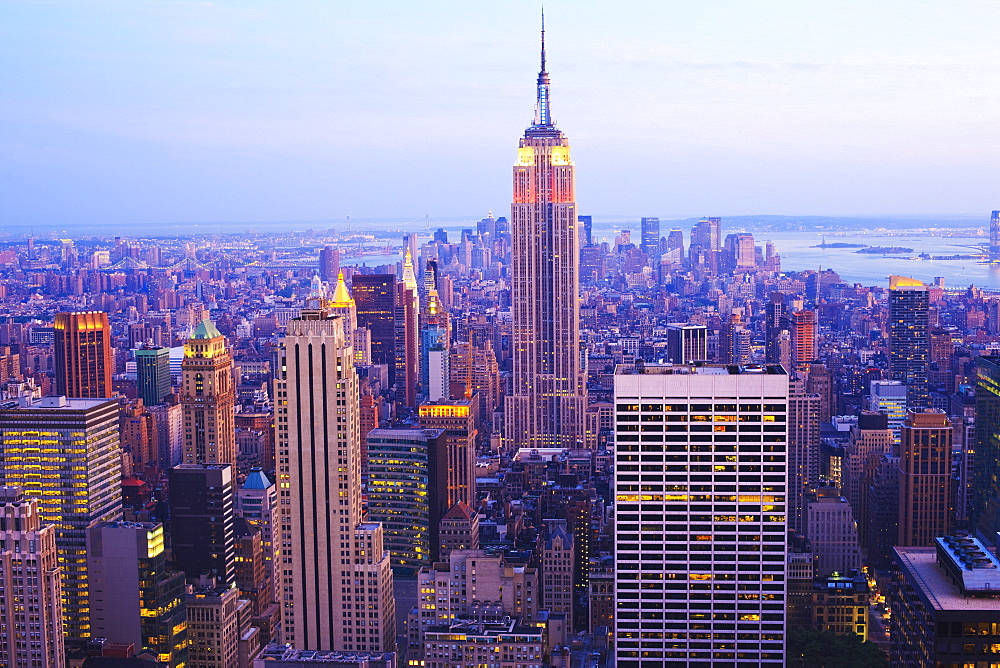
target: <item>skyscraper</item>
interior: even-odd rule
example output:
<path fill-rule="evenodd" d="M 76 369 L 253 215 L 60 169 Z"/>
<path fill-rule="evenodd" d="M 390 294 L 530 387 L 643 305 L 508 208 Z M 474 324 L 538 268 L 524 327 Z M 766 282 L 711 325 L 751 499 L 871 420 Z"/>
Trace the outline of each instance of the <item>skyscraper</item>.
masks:
<path fill-rule="evenodd" d="M 390 651 L 395 647 L 395 614 L 389 552 L 384 548 L 382 525 L 365 521 L 362 509 L 359 392 L 351 342 L 346 338 L 341 318 L 331 318 L 323 311 L 305 311 L 301 317 L 289 321 L 279 354 L 282 372 L 276 382 L 277 416 L 278 481 L 282 496 L 281 512 L 282 576 L 284 583 L 283 620 L 285 640 L 298 647 L 321 650 Z M 362 593 L 367 600 L 363 608 L 354 602 Z"/>
<path fill-rule="evenodd" d="M 169 469 L 169 485 L 170 529 L 174 562 L 179 569 L 184 571 L 188 580 L 197 580 L 201 574 L 213 575 L 220 586 L 233 584 L 235 580 L 234 504 L 235 496 L 234 466 L 227 464 L 182 464 Z"/>
<path fill-rule="evenodd" d="M 930 370 L 929 311 L 929 290 L 923 282 L 910 278 L 890 275 L 889 294 L 889 367 L 891 379 L 902 381 L 907 386 L 907 401 L 910 408 L 921 408 L 929 406 L 930 399 L 928 377 Z"/>
<path fill-rule="evenodd" d="M 236 450 L 234 415 L 235 395 L 232 359 L 224 337 L 210 320 L 205 319 L 198 324 L 192 336 L 185 344 L 182 372 L 181 403 L 183 407 L 184 433 L 184 445 L 183 460 L 185 464 L 222 463 L 236 464 Z"/>
<path fill-rule="evenodd" d="M 106 312 L 69 312 L 57 313 L 54 324 L 55 346 L 56 394 L 74 398 L 107 398 L 112 396 L 112 375 L 114 368 L 114 359 L 111 346 L 111 329 Z"/>
<path fill-rule="evenodd" d="M 477 423 L 479 401 L 467 400 L 451 400 L 422 404 L 418 410 L 419 426 L 424 429 L 444 429 L 446 433 L 447 450 L 446 461 L 447 478 L 444 485 L 445 493 L 439 498 L 445 509 L 463 501 L 471 507 L 476 507 L 476 442 L 478 434 Z"/>
<path fill-rule="evenodd" d="M 355 301 L 358 327 L 368 328 L 370 333 L 371 355 L 371 364 L 388 365 L 389 381 L 390 387 L 394 382 L 396 370 L 395 365 L 395 327 L 396 277 L 389 274 L 367 275 L 355 274 L 352 278 L 352 295 Z"/>
<path fill-rule="evenodd" d="M 649 668 L 670 665 L 784 665 L 785 609 L 788 378 L 780 367 L 684 366 L 647 366 L 640 368 L 619 367 L 615 376 L 616 431 L 617 438 L 615 471 L 616 611 L 617 665 L 621 668 Z"/>
<path fill-rule="evenodd" d="M 517 164 L 513 167 L 512 239 L 513 391 L 505 402 L 505 436 L 513 447 L 578 446 L 584 439 L 585 381 L 581 368 L 578 295 L 579 239 L 574 187 L 574 172 L 568 140 L 552 121 L 549 96 L 549 77 L 545 65 L 544 30 L 543 24 L 540 72 L 537 81 L 537 103 L 533 124 L 527 128 L 519 144 Z"/>
<path fill-rule="evenodd" d="M 818 354 L 817 347 L 817 322 L 816 313 L 811 310 L 804 310 L 791 313 L 792 359 L 795 370 L 801 372 L 808 369 L 809 363 L 817 359 Z"/>
<path fill-rule="evenodd" d="M 678 323 L 667 324 L 667 350 L 669 361 L 676 364 L 685 364 L 708 360 L 708 335 L 707 326 L 701 325 Z"/>
<path fill-rule="evenodd" d="M 235 515 L 257 523 L 260 527 L 265 568 L 274 591 L 270 593 L 270 600 L 279 600 L 280 566 L 281 561 L 278 537 L 278 493 L 276 484 L 267 478 L 261 469 L 253 468 L 243 484 L 236 492 Z"/>
<path fill-rule="evenodd" d="M 323 281 L 332 282 L 337 279 L 340 272 L 340 250 L 326 245 L 319 253 L 319 275 Z"/>
<path fill-rule="evenodd" d="M 991 212 L 990 231 L 990 259 L 996 261 L 1000 260 L 1000 210 L 995 210 Z"/>
<path fill-rule="evenodd" d="M 641 242 L 640 249 L 648 256 L 653 259 L 659 256 L 660 240 L 660 222 L 658 217 L 643 217 L 641 220 Z"/>
<path fill-rule="evenodd" d="M 447 509 L 443 503 L 447 476 L 446 437 L 443 429 L 373 429 L 367 436 L 367 473 L 365 483 L 370 519 L 382 524 L 386 549 L 390 552 L 393 568 L 413 576 L 420 568 L 431 564 L 438 551 L 438 524 Z"/>
<path fill-rule="evenodd" d="M 60 572 L 55 537 L 56 528 L 51 524 L 43 525 L 39 516 L 37 500 L 26 498 L 18 487 L 0 487 L 0 665 L 14 667 L 62 668 L 65 664 Z"/>
<path fill-rule="evenodd" d="M 144 347 L 135 351 L 138 395 L 146 406 L 153 406 L 162 403 L 171 392 L 171 386 L 169 348 L 163 347 Z"/>
<path fill-rule="evenodd" d="M 119 405 L 115 400 L 65 398 L 57 396 L 34 401 L 27 399 L 0 403 L 0 484 L 22 488 L 26 497 L 37 500 L 41 522 L 56 525 L 56 541 L 62 573 L 63 612 L 67 636 L 77 638 L 89 637 L 91 628 L 86 556 L 86 528 L 94 521 L 118 521 L 122 515 L 120 476 Z"/>
<path fill-rule="evenodd" d="M 87 557 L 91 591 L 91 612 L 94 637 L 106 638 L 113 643 L 133 644 L 136 651 L 150 650 L 163 662 L 171 666 L 184 666 L 187 661 L 187 616 L 183 601 L 185 591 L 184 574 L 168 569 L 163 525 L 158 523 L 101 522 L 87 529 Z"/>
<path fill-rule="evenodd" d="M 1000 356 L 978 357 L 976 363 L 976 439 L 973 463 L 973 481 L 970 493 L 970 518 L 978 537 L 989 545 L 997 545 L 997 534 L 1000 530 Z"/>
<path fill-rule="evenodd" d="M 936 537 L 948 535 L 952 522 L 951 483 L 953 425 L 944 412 L 938 409 L 925 409 L 919 412 L 911 411 L 902 427 L 902 441 L 899 464 L 899 525 L 898 544 L 904 546 L 931 546 Z"/>

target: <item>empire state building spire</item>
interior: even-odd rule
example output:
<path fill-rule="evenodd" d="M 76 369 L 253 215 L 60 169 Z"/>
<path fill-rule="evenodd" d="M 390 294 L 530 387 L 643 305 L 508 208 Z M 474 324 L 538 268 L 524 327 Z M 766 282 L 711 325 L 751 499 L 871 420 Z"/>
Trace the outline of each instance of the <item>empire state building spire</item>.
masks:
<path fill-rule="evenodd" d="M 512 393 L 504 399 L 505 438 L 510 448 L 577 447 L 583 442 L 586 389 L 581 359 L 579 324 L 579 247 L 574 178 L 569 141 L 551 120 L 549 105 L 549 78 L 545 68 L 544 23 L 543 19 L 541 62 L 535 119 L 521 138 L 513 171 L 513 195 L 511 209 L 512 266 L 511 289 L 512 304 L 513 372 Z"/>
<path fill-rule="evenodd" d="M 533 126 L 540 127 L 550 127 L 554 125 L 551 116 L 549 101 L 549 76 L 546 70 L 545 36 L 544 17 L 544 8 L 541 17 L 541 66 L 537 81 L 537 99 L 535 115 Z"/>

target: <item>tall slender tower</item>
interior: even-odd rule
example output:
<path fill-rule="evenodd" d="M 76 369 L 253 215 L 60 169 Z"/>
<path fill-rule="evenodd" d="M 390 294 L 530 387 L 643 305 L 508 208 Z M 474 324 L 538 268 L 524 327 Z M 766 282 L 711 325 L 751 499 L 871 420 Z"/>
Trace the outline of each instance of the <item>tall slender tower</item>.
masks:
<path fill-rule="evenodd" d="M 111 330 L 106 312 L 71 312 L 57 313 L 54 324 L 55 340 L 56 394 L 76 398 L 107 398 L 112 396 L 112 376 L 114 361 L 111 345 Z"/>
<path fill-rule="evenodd" d="M 889 291 L 889 369 L 891 378 L 902 382 L 906 385 L 908 407 L 912 409 L 930 406 L 930 398 L 928 378 L 930 366 L 929 311 L 929 289 L 923 282 L 908 277 L 890 276 Z"/>
<path fill-rule="evenodd" d="M 362 508 L 359 391 L 351 341 L 345 336 L 342 317 L 329 317 L 325 311 L 304 311 L 301 317 L 289 321 L 280 353 L 280 375 L 276 382 L 278 473 L 280 494 L 281 574 L 283 583 L 283 623 L 285 640 L 300 648 L 343 651 L 393 651 L 395 647 L 395 615 L 390 554 L 384 547 L 382 524 L 366 522 Z"/>
<path fill-rule="evenodd" d="M 234 415 L 235 392 L 232 374 L 232 360 L 223 335 L 207 318 L 197 325 L 192 337 L 186 342 L 182 364 L 182 379 L 181 402 L 183 407 L 184 435 L 183 463 L 188 464 L 226 463 L 236 465 L 236 451 Z"/>
<path fill-rule="evenodd" d="M 578 297 L 579 275 L 579 244 L 574 187 L 574 167 L 570 159 L 570 143 L 551 118 L 549 102 L 549 76 L 545 68 L 544 25 L 542 21 L 541 68 L 537 81 L 537 103 L 534 120 L 520 141 L 517 164 L 513 168 L 512 236 L 513 392 L 505 404 L 506 436 L 510 447 L 575 447 L 584 438 L 585 386 L 581 366 Z"/>

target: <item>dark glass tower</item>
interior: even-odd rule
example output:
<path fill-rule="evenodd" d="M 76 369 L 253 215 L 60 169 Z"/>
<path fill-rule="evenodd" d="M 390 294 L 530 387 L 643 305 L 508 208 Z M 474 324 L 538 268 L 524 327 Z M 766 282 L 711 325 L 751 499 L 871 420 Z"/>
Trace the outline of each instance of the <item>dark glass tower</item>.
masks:
<path fill-rule="evenodd" d="M 218 586 L 233 584 L 235 580 L 235 553 L 234 520 L 235 487 L 232 467 L 228 464 L 181 464 L 169 470 L 169 490 L 170 531 L 175 565 L 186 574 L 187 580 L 196 579 L 201 575 L 215 575 Z"/>
<path fill-rule="evenodd" d="M 641 220 L 641 244 L 640 249 L 651 258 L 659 257 L 660 239 L 660 222 L 658 217 L 643 217 Z"/>
<path fill-rule="evenodd" d="M 1000 357 L 981 357 L 976 359 L 976 437 L 972 485 L 970 493 L 970 519 L 977 534 L 987 544 L 994 545 L 998 544 L 997 533 L 1000 529 Z"/>
<path fill-rule="evenodd" d="M 171 392 L 170 364 L 169 349 L 164 347 L 153 347 L 135 350 L 138 394 L 146 406 L 160 405 Z"/>
<path fill-rule="evenodd" d="M 928 375 L 930 370 L 929 311 L 929 292 L 926 284 L 911 278 L 890 275 L 889 310 L 889 366 L 891 379 L 903 382 L 907 388 L 907 403 L 909 408 L 923 408 L 930 406 Z"/>
<path fill-rule="evenodd" d="M 372 363 L 389 365 L 389 386 L 394 383 L 396 371 L 395 366 L 395 327 L 396 277 L 390 274 L 363 275 L 355 274 L 352 279 L 352 296 L 355 300 L 358 326 L 367 328 L 371 334 Z"/>

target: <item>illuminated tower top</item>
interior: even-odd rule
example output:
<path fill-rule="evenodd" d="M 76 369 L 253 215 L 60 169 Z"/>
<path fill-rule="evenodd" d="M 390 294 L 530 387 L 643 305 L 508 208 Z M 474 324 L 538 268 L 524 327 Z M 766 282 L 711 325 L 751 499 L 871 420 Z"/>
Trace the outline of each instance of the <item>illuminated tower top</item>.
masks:
<path fill-rule="evenodd" d="M 535 115 L 532 129 L 539 128 L 554 128 L 555 124 L 551 117 L 549 90 L 549 76 L 546 70 L 545 36 L 544 19 L 544 10 L 542 10 L 541 21 L 541 35 L 540 70 L 537 81 L 537 99 Z"/>

